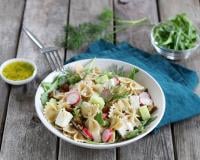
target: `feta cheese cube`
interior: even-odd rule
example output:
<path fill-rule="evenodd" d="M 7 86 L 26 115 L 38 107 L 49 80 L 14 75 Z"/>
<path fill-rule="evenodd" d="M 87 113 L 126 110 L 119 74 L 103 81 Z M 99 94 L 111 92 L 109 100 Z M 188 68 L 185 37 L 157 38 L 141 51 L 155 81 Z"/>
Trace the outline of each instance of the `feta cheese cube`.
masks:
<path fill-rule="evenodd" d="M 140 100 L 139 96 L 133 95 L 134 96 L 130 96 L 130 102 L 132 107 L 136 109 L 138 109 L 140 106 Z"/>
<path fill-rule="evenodd" d="M 118 129 L 117 130 L 122 137 L 126 137 L 124 136 L 129 132 L 133 130 L 134 126 L 134 125 L 125 118 L 122 118 L 121 122 L 122 124 L 120 128 Z"/>
<path fill-rule="evenodd" d="M 106 88 L 110 89 L 111 88 L 115 86 L 116 84 L 114 79 L 109 79 L 111 80 L 106 81 L 103 86 Z"/>
<path fill-rule="evenodd" d="M 73 117 L 73 116 L 69 111 L 68 113 L 65 109 L 61 109 L 58 114 L 56 119 L 55 124 L 59 126 L 65 128 L 63 127 L 67 127 L 67 126 Z"/>

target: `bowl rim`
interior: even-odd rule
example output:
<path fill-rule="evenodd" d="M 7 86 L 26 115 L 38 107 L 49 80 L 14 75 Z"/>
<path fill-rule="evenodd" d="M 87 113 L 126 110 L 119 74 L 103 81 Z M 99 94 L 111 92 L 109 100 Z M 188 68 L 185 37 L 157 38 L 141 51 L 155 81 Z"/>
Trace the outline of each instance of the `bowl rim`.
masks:
<path fill-rule="evenodd" d="M 79 146 L 84 148 L 97 149 L 109 149 L 124 146 L 136 141 L 142 138 L 151 132 L 160 122 L 164 115 L 166 106 L 166 101 L 164 93 L 161 87 L 157 81 L 148 73 L 144 70 L 137 66 L 123 61 L 113 59 L 103 58 L 96 58 L 96 60 L 100 60 L 112 62 L 121 63 L 124 65 L 130 65 L 137 68 L 143 72 L 150 78 L 151 78 L 158 88 L 161 93 L 161 95 L 163 102 L 162 111 L 160 116 L 158 117 L 157 118 L 157 122 L 150 128 L 145 132 L 142 134 L 141 134 L 134 138 L 120 142 L 114 143 L 105 143 L 97 144 L 78 142 L 74 140 L 63 135 L 64 134 L 50 124 L 47 120 L 43 114 L 43 113 L 38 105 L 38 97 L 40 101 L 39 93 L 38 93 L 41 88 L 41 84 L 45 79 L 51 75 L 56 75 L 60 74 L 56 71 L 54 71 L 48 74 L 41 82 L 37 89 L 35 96 L 35 109 L 37 114 L 39 118 L 42 122 L 45 127 L 51 132 L 63 140 L 74 145 Z M 91 60 L 93 59 L 83 59 L 81 60 L 75 61 L 64 65 L 65 67 L 71 64 L 83 61 L 83 62 L 86 61 L 86 62 Z"/>
<path fill-rule="evenodd" d="M 27 83 L 33 80 L 37 73 L 37 67 L 35 63 L 34 62 L 24 58 L 11 58 L 13 59 L 9 59 L 2 63 L 0 67 L 0 75 L 4 81 L 10 84 L 15 85 L 22 85 Z M 13 62 L 26 62 L 32 65 L 34 69 L 34 71 L 32 75 L 26 79 L 22 80 L 12 80 L 5 77 L 2 72 L 3 72 L 3 69 L 9 64 Z"/>
<path fill-rule="evenodd" d="M 184 50 L 180 50 L 170 49 L 162 46 L 158 46 L 158 43 L 157 45 L 155 39 L 153 35 L 154 31 L 155 28 L 161 24 L 165 22 L 161 22 L 156 24 L 152 27 L 150 34 L 151 40 L 151 44 L 152 42 L 153 46 L 155 46 L 165 51 L 170 53 L 171 51 L 171 53 L 180 54 L 180 53 L 182 54 L 190 52 L 192 52 L 197 49 L 200 45 L 200 32 L 196 26 L 194 25 L 195 28 L 198 32 L 198 39 L 195 46 L 192 48 L 191 48 Z"/>

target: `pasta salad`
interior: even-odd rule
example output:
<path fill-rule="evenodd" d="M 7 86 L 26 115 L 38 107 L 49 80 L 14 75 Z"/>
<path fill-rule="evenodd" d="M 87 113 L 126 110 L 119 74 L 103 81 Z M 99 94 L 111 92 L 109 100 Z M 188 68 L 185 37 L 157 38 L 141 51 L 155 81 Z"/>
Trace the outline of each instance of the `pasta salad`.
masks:
<path fill-rule="evenodd" d="M 76 65 L 75 68 L 69 68 L 64 71 L 66 72 L 57 76 L 51 83 L 47 82 L 43 82 L 42 85 L 44 91 L 41 96 L 41 101 L 43 105 L 43 113 L 46 119 L 66 136 L 76 141 L 86 143 L 114 143 L 133 138 L 145 132 L 146 127 L 157 117 L 153 117 L 153 113 L 157 108 L 154 104 L 148 91 L 146 88 L 134 80 L 135 76 L 139 70 L 133 67 L 130 71 L 126 71 L 121 67 L 111 65 L 111 67 L 106 70 L 102 70 L 95 65 L 95 58 L 92 61 L 84 66 L 80 65 Z"/>

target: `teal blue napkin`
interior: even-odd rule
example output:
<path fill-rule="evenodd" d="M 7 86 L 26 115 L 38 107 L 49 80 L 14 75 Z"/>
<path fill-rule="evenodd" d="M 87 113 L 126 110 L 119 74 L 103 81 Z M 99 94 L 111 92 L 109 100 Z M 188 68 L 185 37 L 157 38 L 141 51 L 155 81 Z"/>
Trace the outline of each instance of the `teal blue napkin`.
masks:
<path fill-rule="evenodd" d="M 156 54 L 152 55 L 133 47 L 127 43 L 123 43 L 116 45 L 107 42 L 102 40 L 100 40 L 90 45 L 86 52 L 79 55 L 73 57 L 66 62 L 67 63 L 82 59 L 95 58 L 107 58 L 116 59 L 130 63 L 140 67 L 152 75 L 158 82 L 162 88 L 164 92 L 166 99 L 166 110 L 163 118 L 158 126 L 158 127 L 192 117 L 196 115 L 200 114 L 200 97 L 194 93 L 193 94 L 193 89 L 197 86 L 198 82 L 198 78 L 195 72 L 181 66 L 173 63 Z"/>

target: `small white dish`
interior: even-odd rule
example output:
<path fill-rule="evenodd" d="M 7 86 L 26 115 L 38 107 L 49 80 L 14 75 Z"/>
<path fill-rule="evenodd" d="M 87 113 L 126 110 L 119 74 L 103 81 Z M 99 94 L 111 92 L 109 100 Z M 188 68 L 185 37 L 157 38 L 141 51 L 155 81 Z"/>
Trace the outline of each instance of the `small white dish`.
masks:
<path fill-rule="evenodd" d="M 152 76 L 142 69 L 138 67 L 128 63 L 122 61 L 110 59 L 106 59 L 96 58 L 96 66 L 104 70 L 108 69 L 111 65 L 117 65 L 118 67 L 122 67 L 122 65 L 125 70 L 129 70 L 133 67 L 134 67 L 140 70 L 139 71 L 135 76 L 135 80 L 147 88 L 154 102 L 158 109 L 155 111 L 153 115 L 157 117 L 154 121 L 149 124 L 145 132 L 134 138 L 120 142 L 114 143 L 108 144 L 110 143 L 92 144 L 79 142 L 75 141 L 68 137 L 67 137 L 50 123 L 48 122 L 43 113 L 43 106 L 40 99 L 41 95 L 44 91 L 41 85 L 38 88 L 35 97 L 35 107 L 37 114 L 41 121 L 47 129 L 55 135 L 67 142 L 71 143 L 72 144 L 86 148 L 97 149 L 108 149 L 123 146 L 131 143 L 143 138 L 145 136 L 149 133 L 158 125 L 162 118 L 164 114 L 165 110 L 165 97 L 162 89 L 158 83 Z M 86 60 L 82 60 L 70 63 L 64 66 L 64 68 L 74 68 L 77 64 L 81 64 L 84 65 L 91 61 L 91 59 L 84 59 Z M 59 73 L 55 71 L 51 73 L 41 82 L 52 82 L 55 77 L 59 74 Z"/>
<path fill-rule="evenodd" d="M 0 70 L 0 74 L 3 80 L 8 83 L 12 85 L 22 85 L 27 83 L 33 80 L 35 77 L 37 73 L 37 68 L 34 62 L 31 61 L 26 59 L 20 58 L 12 58 L 14 59 L 10 59 L 6 61 L 2 64 L 1 63 Z M 34 69 L 34 71 L 32 75 L 26 79 L 22 80 L 12 80 L 5 77 L 2 72 L 3 72 L 3 69 L 9 64 L 14 62 L 24 62 L 28 63 L 32 65 Z"/>

